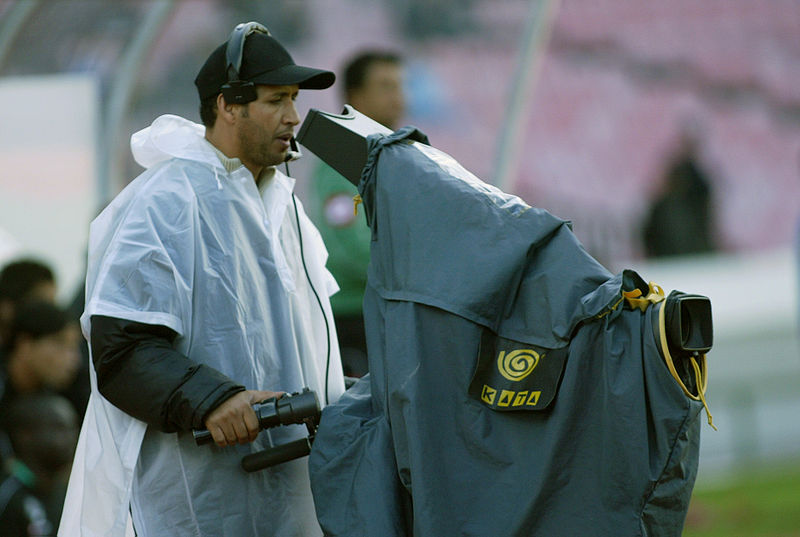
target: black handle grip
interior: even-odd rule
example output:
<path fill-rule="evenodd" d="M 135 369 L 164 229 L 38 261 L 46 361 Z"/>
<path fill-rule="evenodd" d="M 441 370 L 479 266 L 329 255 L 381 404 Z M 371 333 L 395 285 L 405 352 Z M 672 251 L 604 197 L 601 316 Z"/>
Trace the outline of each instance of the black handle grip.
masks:
<path fill-rule="evenodd" d="M 198 430 L 194 430 L 192 431 L 196 445 L 200 446 L 209 444 L 213 443 L 213 437 L 209 430 L 203 429 Z"/>
<path fill-rule="evenodd" d="M 311 440 L 308 438 L 303 438 L 298 440 L 248 455 L 242 458 L 241 467 L 248 472 L 253 472 L 277 465 L 309 454 L 311 449 Z"/>
<path fill-rule="evenodd" d="M 283 425 L 307 423 L 310 419 L 312 423 L 317 421 L 321 412 L 319 402 L 315 392 L 305 387 L 302 392 L 284 395 L 280 398 L 271 398 L 254 406 L 254 410 L 258 419 L 260 429 L 266 429 Z M 210 432 L 205 429 L 197 429 L 192 431 L 196 445 L 200 446 L 213 443 L 213 437 Z"/>

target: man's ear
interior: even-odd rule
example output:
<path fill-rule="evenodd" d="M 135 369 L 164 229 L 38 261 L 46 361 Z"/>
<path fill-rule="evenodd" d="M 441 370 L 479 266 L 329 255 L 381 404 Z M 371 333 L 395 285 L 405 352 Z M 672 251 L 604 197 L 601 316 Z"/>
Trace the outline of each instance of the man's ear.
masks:
<path fill-rule="evenodd" d="M 228 103 L 225 99 L 222 93 L 217 95 L 216 103 L 218 119 L 220 118 L 227 123 L 231 124 L 235 121 L 236 117 L 235 107 L 240 105 Z"/>

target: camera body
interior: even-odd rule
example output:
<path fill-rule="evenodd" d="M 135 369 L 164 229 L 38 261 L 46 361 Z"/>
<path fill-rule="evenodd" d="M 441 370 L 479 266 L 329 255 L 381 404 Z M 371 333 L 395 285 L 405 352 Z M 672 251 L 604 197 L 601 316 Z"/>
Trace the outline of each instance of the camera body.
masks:
<path fill-rule="evenodd" d="M 357 187 L 368 156 L 367 147 L 367 137 L 372 134 L 392 134 L 391 130 L 356 110 L 351 105 L 345 105 L 342 114 L 335 114 L 311 108 L 297 133 L 297 141 L 312 152 Z"/>

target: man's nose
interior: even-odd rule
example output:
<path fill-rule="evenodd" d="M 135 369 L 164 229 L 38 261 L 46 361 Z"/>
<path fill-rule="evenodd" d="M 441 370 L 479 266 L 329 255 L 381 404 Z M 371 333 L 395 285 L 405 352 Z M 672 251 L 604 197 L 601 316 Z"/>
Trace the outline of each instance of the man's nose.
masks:
<path fill-rule="evenodd" d="M 300 123 L 300 118 L 295 106 L 294 101 L 290 103 L 288 112 L 285 114 L 284 119 L 285 122 L 292 125 L 296 125 Z"/>

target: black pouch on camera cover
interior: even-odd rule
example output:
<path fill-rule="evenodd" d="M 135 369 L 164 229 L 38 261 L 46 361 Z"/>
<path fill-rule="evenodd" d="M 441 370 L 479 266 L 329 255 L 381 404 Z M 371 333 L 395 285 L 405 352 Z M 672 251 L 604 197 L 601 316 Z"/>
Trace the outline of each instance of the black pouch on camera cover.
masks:
<path fill-rule="evenodd" d="M 477 364 L 469 389 L 469 394 L 490 408 L 500 411 L 543 410 L 548 408 L 555 398 L 564 371 L 569 350 L 568 346 L 557 349 L 548 349 L 501 337 L 484 328 L 478 353 Z"/>

